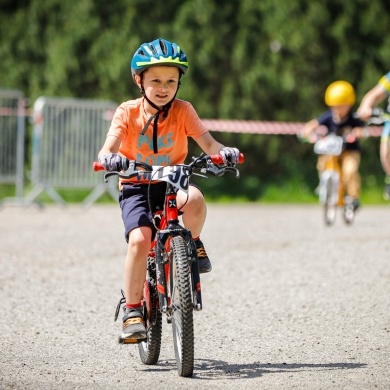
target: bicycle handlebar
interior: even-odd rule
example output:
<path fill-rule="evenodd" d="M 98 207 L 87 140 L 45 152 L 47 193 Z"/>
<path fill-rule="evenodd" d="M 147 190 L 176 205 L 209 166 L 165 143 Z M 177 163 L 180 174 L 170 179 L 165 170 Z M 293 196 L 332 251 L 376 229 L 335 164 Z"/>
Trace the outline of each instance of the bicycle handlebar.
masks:
<path fill-rule="evenodd" d="M 223 159 L 221 155 L 217 154 L 209 156 L 203 153 L 200 157 L 192 157 L 192 162 L 188 164 L 176 164 L 165 166 L 152 166 L 140 161 L 130 160 L 125 157 L 122 157 L 120 167 L 120 171 L 112 171 L 104 173 L 104 179 L 106 183 L 109 176 L 117 176 L 123 179 L 129 179 L 143 173 L 151 173 L 151 180 L 159 180 L 167 181 L 171 175 L 169 173 L 165 178 L 161 178 L 160 174 L 165 175 L 162 173 L 171 167 L 181 167 L 179 174 L 189 177 L 193 174 L 197 174 L 193 171 L 199 171 L 198 175 L 209 173 L 215 176 L 222 176 L 227 171 L 235 173 L 236 177 L 239 178 L 239 170 L 233 166 L 223 165 Z M 93 167 L 94 171 L 98 171 L 105 170 L 104 166 L 99 162 L 94 162 Z M 238 162 L 244 162 L 244 155 L 240 152 Z"/>
<path fill-rule="evenodd" d="M 213 164 L 217 165 L 221 165 L 224 163 L 223 160 L 222 156 L 219 154 L 214 154 L 216 155 L 212 155 L 208 156 Z M 104 171 L 105 169 L 103 165 L 99 162 L 93 162 L 93 169 L 95 172 L 100 171 Z M 145 163 L 143 163 L 139 161 L 137 161 L 137 166 L 143 167 L 145 170 L 152 171 L 152 167 Z M 239 156 L 238 163 L 243 163 L 244 161 L 244 157 L 243 153 L 240 153 Z M 124 158 L 125 160 L 129 161 L 131 161 L 125 158 Z"/>
<path fill-rule="evenodd" d="M 365 122 L 369 125 L 373 125 L 380 126 L 384 124 L 385 122 L 390 121 L 390 114 L 385 111 L 381 108 L 380 107 L 376 107 L 372 109 L 372 111 L 371 116 Z"/>

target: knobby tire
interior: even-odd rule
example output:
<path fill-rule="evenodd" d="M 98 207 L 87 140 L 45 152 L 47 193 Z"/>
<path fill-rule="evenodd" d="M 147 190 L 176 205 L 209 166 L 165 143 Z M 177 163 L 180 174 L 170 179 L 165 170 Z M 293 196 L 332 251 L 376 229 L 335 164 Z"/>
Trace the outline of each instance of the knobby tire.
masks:
<path fill-rule="evenodd" d="M 326 199 L 324 207 L 324 211 L 325 223 L 330 226 L 334 224 L 336 217 L 337 208 L 337 204 L 334 204 L 333 200 L 333 194 L 335 190 L 333 181 L 330 177 L 325 184 L 326 186 Z"/>
<path fill-rule="evenodd" d="M 348 225 L 352 224 L 354 220 L 354 208 L 352 203 L 348 202 L 349 203 L 345 203 L 343 210 L 343 215 L 345 223 Z"/>
<path fill-rule="evenodd" d="M 153 365 L 157 363 L 159 358 L 161 345 L 162 329 L 162 315 L 158 307 L 158 296 L 156 288 L 156 277 L 155 264 L 150 264 L 151 260 L 148 258 L 148 267 L 150 287 L 150 296 L 152 309 L 150 313 L 146 312 L 146 319 L 147 339 L 138 344 L 139 352 L 142 363 L 149 365 Z"/>
<path fill-rule="evenodd" d="M 193 314 L 193 306 L 191 280 L 190 263 L 191 259 L 188 253 L 188 248 L 185 241 L 180 235 L 172 239 L 171 244 L 171 252 L 170 283 L 171 300 L 173 308 L 172 317 L 172 325 L 175 353 L 177 368 L 179 375 L 185 377 L 189 377 L 193 375 L 194 361 L 194 337 Z"/>

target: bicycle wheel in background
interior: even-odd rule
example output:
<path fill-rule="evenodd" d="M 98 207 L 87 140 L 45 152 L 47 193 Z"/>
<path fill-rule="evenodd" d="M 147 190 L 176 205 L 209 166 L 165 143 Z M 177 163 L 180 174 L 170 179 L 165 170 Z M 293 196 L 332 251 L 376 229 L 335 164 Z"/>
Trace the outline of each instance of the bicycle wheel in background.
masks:
<path fill-rule="evenodd" d="M 349 225 L 353 223 L 354 219 L 354 208 L 353 201 L 352 197 L 348 196 L 346 196 L 344 201 L 343 214 L 344 219 L 345 223 Z"/>
<path fill-rule="evenodd" d="M 147 365 L 153 365 L 157 363 L 160 354 L 162 330 L 162 315 L 159 309 L 158 300 L 158 296 L 156 286 L 156 272 L 155 259 L 148 257 L 148 275 L 144 287 L 144 310 L 145 314 L 144 316 L 146 320 L 147 337 L 146 341 L 141 341 L 138 345 L 140 357 L 142 362 Z"/>
<path fill-rule="evenodd" d="M 187 246 L 185 240 L 180 235 L 171 239 L 171 255 L 170 278 L 169 284 L 172 309 L 172 325 L 176 362 L 179 375 L 185 377 L 192 376 L 194 364 L 194 338 L 193 315 L 193 307 L 190 265 L 191 260 L 188 254 Z"/>
<path fill-rule="evenodd" d="M 339 189 L 335 188 L 336 184 L 332 179 L 331 175 L 325 183 L 326 193 L 324 208 L 324 212 L 325 222 L 328 226 L 333 225 L 336 219 L 337 207 L 337 196 L 338 190 Z"/>

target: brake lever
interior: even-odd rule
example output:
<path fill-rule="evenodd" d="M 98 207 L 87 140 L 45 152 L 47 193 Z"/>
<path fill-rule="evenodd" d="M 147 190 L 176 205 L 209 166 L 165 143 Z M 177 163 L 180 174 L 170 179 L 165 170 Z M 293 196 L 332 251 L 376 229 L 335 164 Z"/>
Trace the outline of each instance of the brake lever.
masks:
<path fill-rule="evenodd" d="M 193 175 L 205 178 L 207 178 L 209 177 L 205 175 L 200 173 L 194 172 L 193 171 Z"/>
<path fill-rule="evenodd" d="M 108 177 L 115 176 L 115 175 L 119 175 L 119 172 L 113 171 L 109 172 L 106 172 L 104 175 L 104 182 L 107 183 L 108 181 Z"/>
<path fill-rule="evenodd" d="M 226 171 L 235 173 L 236 178 L 239 178 L 240 176 L 239 170 L 237 169 L 238 168 L 225 166 L 221 168 L 213 164 L 207 169 L 207 172 L 209 172 L 216 176 L 221 176 L 225 174 Z"/>
<path fill-rule="evenodd" d="M 125 166 L 124 161 L 122 163 L 124 168 L 127 168 L 124 172 L 120 172 L 116 171 L 106 172 L 104 176 L 104 180 L 107 184 L 108 180 L 108 177 L 113 176 L 117 176 L 123 179 L 128 179 L 132 177 L 137 176 L 141 171 L 136 170 L 136 161 L 134 160 L 128 160 L 128 166 L 126 167 L 127 162 Z M 146 163 L 145 166 L 147 166 Z"/>
<path fill-rule="evenodd" d="M 122 163 L 123 168 L 126 168 L 124 172 L 122 173 L 118 172 L 118 176 L 121 178 L 125 179 L 129 178 L 136 173 L 138 174 L 138 172 L 135 168 L 136 164 L 135 160 L 128 160 L 128 166 L 126 166 Z"/>
<path fill-rule="evenodd" d="M 227 167 L 226 166 L 225 171 L 227 171 L 235 173 L 236 178 L 239 178 L 240 176 L 239 170 L 237 168 L 233 167 Z"/>
<path fill-rule="evenodd" d="M 212 163 L 207 165 L 209 166 L 206 169 L 205 167 L 203 172 L 209 172 L 211 173 L 215 176 L 222 176 L 225 172 L 225 168 L 220 168 Z"/>
<path fill-rule="evenodd" d="M 114 171 L 108 172 L 104 174 L 104 180 L 107 184 L 108 180 L 108 178 L 112 176 L 117 176 L 123 179 L 128 179 L 134 176 L 138 175 L 138 171 L 130 171 L 130 169 L 126 170 L 126 171 L 121 173 L 121 172 Z"/>

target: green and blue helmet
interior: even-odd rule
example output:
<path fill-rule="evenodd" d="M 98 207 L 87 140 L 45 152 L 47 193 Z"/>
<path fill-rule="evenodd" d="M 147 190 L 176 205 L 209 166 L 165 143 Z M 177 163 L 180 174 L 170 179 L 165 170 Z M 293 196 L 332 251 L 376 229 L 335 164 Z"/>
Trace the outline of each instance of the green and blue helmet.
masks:
<path fill-rule="evenodd" d="M 188 63 L 186 55 L 178 45 L 161 38 L 159 38 L 149 43 L 143 43 L 136 51 L 132 59 L 130 66 L 133 78 L 152 66 L 171 66 L 179 68 L 181 74 L 185 74 L 188 68 Z"/>

